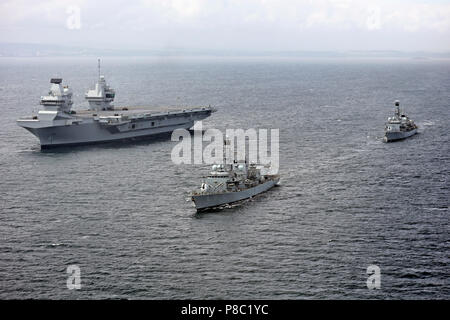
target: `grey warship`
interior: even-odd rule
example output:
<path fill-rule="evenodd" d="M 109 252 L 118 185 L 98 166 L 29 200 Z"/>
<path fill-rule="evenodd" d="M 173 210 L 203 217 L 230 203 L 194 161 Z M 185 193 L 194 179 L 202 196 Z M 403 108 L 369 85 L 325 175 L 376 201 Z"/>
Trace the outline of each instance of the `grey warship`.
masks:
<path fill-rule="evenodd" d="M 212 166 L 212 170 L 202 183 L 200 188 L 191 192 L 191 198 L 198 212 L 214 209 L 221 209 L 231 204 L 239 202 L 257 195 L 270 189 L 279 183 L 280 178 L 278 174 L 261 173 L 263 168 L 259 167 L 255 164 L 250 164 L 246 161 L 235 161 L 229 165 L 225 158 L 223 164 L 216 164 Z M 225 147 L 229 145 L 229 141 L 225 141 Z"/>
<path fill-rule="evenodd" d="M 385 134 L 384 139 L 383 137 L 384 142 L 390 142 L 407 138 L 417 133 L 418 126 L 407 116 L 401 112 L 400 107 L 399 101 L 395 101 L 395 112 L 393 117 L 389 117 L 387 122 L 385 126 Z"/>
<path fill-rule="evenodd" d="M 195 122 L 207 118 L 216 110 L 211 107 L 196 107 L 188 108 L 166 107 L 147 107 L 133 106 L 114 107 L 112 103 L 115 97 L 115 91 L 107 84 L 104 76 L 100 75 L 100 59 L 98 69 L 98 79 L 95 88 L 86 92 L 85 98 L 89 104 L 89 108 L 84 110 L 72 110 L 72 90 L 67 86 L 63 86 L 61 78 L 54 78 L 50 79 L 51 87 L 48 95 L 41 97 L 40 104 L 44 107 L 32 116 L 18 119 L 17 124 L 34 134 L 40 140 L 41 149 L 65 146 L 81 145 L 144 138 L 169 133 L 178 128 L 190 129 Z"/>

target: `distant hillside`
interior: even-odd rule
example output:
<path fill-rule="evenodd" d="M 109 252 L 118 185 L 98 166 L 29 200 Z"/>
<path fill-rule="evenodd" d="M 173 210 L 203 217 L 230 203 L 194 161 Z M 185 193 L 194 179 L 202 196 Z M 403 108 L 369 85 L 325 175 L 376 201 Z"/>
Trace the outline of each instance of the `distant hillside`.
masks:
<path fill-rule="evenodd" d="M 0 43 L 0 57 L 37 57 L 60 56 L 257 56 L 266 57 L 264 56 L 319 58 L 412 58 L 417 59 L 440 58 L 450 58 L 450 52 L 432 53 L 434 52 L 413 52 L 391 51 L 255 51 L 233 50 L 222 51 L 216 50 L 194 50 L 171 48 L 173 49 L 155 50 L 145 50 L 97 48 L 92 48 L 65 46 L 49 44 L 13 43 Z"/>

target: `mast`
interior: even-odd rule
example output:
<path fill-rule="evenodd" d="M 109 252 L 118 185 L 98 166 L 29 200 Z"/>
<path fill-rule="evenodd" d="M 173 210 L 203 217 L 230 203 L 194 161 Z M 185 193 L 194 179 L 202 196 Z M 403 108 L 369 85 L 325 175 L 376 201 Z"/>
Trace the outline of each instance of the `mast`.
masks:
<path fill-rule="evenodd" d="M 224 168 L 231 169 L 232 167 L 233 159 L 234 161 L 235 157 L 233 157 L 233 153 L 234 145 L 231 144 L 231 140 L 230 139 L 226 134 L 225 137 L 223 141 L 223 162 Z"/>
<path fill-rule="evenodd" d="M 89 102 L 90 110 L 111 110 L 114 108 L 111 104 L 113 101 L 115 96 L 115 92 L 106 82 L 105 78 L 101 74 L 101 67 L 100 58 L 98 58 L 98 80 L 96 84 L 94 89 L 88 90 L 85 95 L 85 99 Z"/>
<path fill-rule="evenodd" d="M 397 99 L 395 102 L 396 110 L 396 114 L 399 118 L 400 116 L 400 106 L 399 108 L 400 103 Z"/>
<path fill-rule="evenodd" d="M 225 137 L 223 141 L 223 164 L 224 166 L 227 165 L 229 154 L 229 149 L 230 141 L 228 137 L 229 136 L 225 136 Z"/>

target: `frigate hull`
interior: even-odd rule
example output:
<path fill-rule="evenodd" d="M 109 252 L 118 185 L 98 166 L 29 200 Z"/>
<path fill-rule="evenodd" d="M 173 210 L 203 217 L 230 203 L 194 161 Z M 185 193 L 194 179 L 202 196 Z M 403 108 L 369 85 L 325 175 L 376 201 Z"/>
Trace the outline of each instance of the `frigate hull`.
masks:
<path fill-rule="evenodd" d="M 278 183 L 279 179 L 270 180 L 251 188 L 236 192 L 228 192 L 217 194 L 193 195 L 192 198 L 195 204 L 196 209 L 199 211 L 210 209 L 233 203 L 250 198 L 256 195 L 266 191 L 272 188 Z"/>
<path fill-rule="evenodd" d="M 385 134 L 384 141 L 386 142 L 390 142 L 398 140 L 401 140 L 409 137 L 412 136 L 417 133 L 417 129 L 413 129 L 413 130 L 401 132 L 386 132 Z"/>

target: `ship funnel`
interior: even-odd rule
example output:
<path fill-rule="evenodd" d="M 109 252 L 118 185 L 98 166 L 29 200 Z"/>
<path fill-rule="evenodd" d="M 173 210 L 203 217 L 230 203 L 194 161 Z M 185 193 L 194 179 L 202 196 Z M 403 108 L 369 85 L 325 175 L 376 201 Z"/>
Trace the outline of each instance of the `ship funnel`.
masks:
<path fill-rule="evenodd" d="M 397 117 L 400 117 L 400 113 L 401 113 L 399 105 L 400 103 L 397 99 L 395 102 L 395 106 L 396 108 L 395 113 Z"/>

